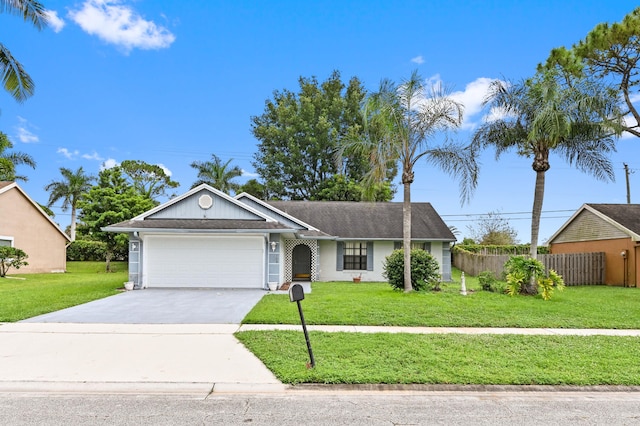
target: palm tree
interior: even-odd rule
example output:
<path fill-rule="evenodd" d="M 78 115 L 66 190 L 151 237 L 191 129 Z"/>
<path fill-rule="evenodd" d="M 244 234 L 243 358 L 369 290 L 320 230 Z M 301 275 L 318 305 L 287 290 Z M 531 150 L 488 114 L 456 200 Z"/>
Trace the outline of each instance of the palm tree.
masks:
<path fill-rule="evenodd" d="M 78 202 L 91 188 L 93 183 L 96 179 L 94 176 L 85 174 L 83 168 L 79 167 L 75 172 L 66 168 L 60 168 L 63 179 L 59 181 L 53 181 L 43 188 L 51 194 L 47 206 L 50 207 L 59 200 L 63 200 L 62 207 L 62 211 L 66 211 L 71 207 L 71 214 L 70 235 L 71 241 L 75 241 L 76 235 L 76 211 Z"/>
<path fill-rule="evenodd" d="M 29 155 L 25 153 L 12 151 L 13 152 L 8 152 L 8 150 L 13 148 L 13 144 L 4 133 L 0 132 L 0 181 L 16 181 L 18 180 L 25 181 L 29 180 L 26 176 L 16 175 L 16 166 L 21 165 L 27 165 L 34 169 L 37 166 L 35 160 Z"/>
<path fill-rule="evenodd" d="M 461 196 L 463 201 L 467 200 L 476 183 L 477 167 L 471 151 L 446 139 L 440 140 L 436 136 L 459 127 L 463 118 L 463 105 L 450 98 L 441 85 L 428 85 L 415 70 L 409 79 L 402 81 L 399 87 L 389 80 L 383 80 L 377 93 L 370 95 L 365 101 L 362 111 L 365 137 L 361 139 L 347 142 L 339 151 L 338 156 L 349 153 L 366 155 L 370 160 L 371 168 L 365 178 L 367 184 L 384 181 L 387 176 L 390 164 L 399 164 L 402 171 L 403 198 L 404 292 L 412 291 L 410 260 L 411 232 L 411 185 L 414 181 L 414 167 L 422 158 L 460 180 Z"/>
<path fill-rule="evenodd" d="M 203 162 L 197 161 L 192 162 L 190 166 L 198 170 L 198 180 L 192 186 L 192 188 L 205 183 L 223 192 L 229 193 L 239 189 L 240 185 L 231 180 L 242 175 L 242 170 L 237 166 L 230 167 L 231 159 L 223 164 L 220 158 L 212 153 L 212 161 L 207 161 Z"/>
<path fill-rule="evenodd" d="M 5 89 L 15 99 L 19 102 L 22 102 L 32 95 L 34 91 L 34 84 L 32 80 L 20 63 L 14 58 L 9 50 L 4 44 L 0 43 L 0 78 Z M 39 30 L 45 28 L 48 20 L 44 6 L 39 1 L 27 0 L 0 0 L 0 12 L 9 12 L 22 17 L 25 21 L 29 21 Z"/>
<path fill-rule="evenodd" d="M 473 151 L 491 146 L 495 147 L 496 159 L 505 152 L 515 148 L 518 155 L 531 158 L 536 177 L 532 212 L 530 257 L 536 258 L 541 214 L 545 185 L 545 173 L 550 167 L 549 156 L 552 151 L 563 158 L 571 165 L 601 180 L 614 180 L 614 172 L 607 154 L 615 150 L 614 135 L 621 134 L 621 120 L 610 117 L 619 117 L 618 100 L 610 90 L 594 81 L 582 79 L 571 83 L 563 78 L 556 69 L 540 70 L 533 78 L 514 84 L 501 81 L 493 81 L 485 102 L 495 112 L 502 114 L 502 118 L 484 123 L 474 134 L 471 143 Z M 537 290 L 532 281 L 522 289 L 527 294 L 535 294 Z"/>

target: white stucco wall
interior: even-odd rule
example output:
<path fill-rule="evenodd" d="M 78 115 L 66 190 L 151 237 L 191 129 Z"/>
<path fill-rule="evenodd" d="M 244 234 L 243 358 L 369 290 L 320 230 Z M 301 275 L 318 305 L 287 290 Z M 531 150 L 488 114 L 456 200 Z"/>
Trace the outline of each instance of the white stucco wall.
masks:
<path fill-rule="evenodd" d="M 383 276 L 383 264 L 385 259 L 394 249 L 394 241 L 374 241 L 374 271 L 347 270 L 339 271 L 336 270 L 336 249 L 337 245 L 335 241 L 319 241 L 320 261 L 319 281 L 351 281 L 355 276 L 362 275 L 362 281 L 367 281 L 371 282 L 380 281 L 387 281 Z M 442 274 L 442 267 L 441 262 L 443 249 L 442 251 L 442 242 L 431 242 L 431 253 L 436 259 L 440 265 L 440 271 Z"/>

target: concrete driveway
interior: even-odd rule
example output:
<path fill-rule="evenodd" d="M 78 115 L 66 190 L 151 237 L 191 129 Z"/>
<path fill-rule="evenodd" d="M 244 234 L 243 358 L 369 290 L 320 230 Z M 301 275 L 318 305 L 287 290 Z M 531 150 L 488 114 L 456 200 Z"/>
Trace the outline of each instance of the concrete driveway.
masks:
<path fill-rule="evenodd" d="M 260 289 L 146 289 L 127 292 L 73 307 L 27 319 L 21 322 L 36 323 L 91 323 L 114 324 L 239 324 L 246 315 L 267 292 Z"/>

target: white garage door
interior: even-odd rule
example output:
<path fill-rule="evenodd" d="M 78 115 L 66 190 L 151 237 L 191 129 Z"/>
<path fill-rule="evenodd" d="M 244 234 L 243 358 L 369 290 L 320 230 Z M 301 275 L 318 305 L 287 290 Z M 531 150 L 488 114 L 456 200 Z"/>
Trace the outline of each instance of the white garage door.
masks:
<path fill-rule="evenodd" d="M 264 272 L 264 241 L 262 237 L 235 236 L 231 237 L 191 236 L 147 236 L 144 240 L 144 272 L 147 287 L 197 287 L 230 288 L 262 288 Z"/>

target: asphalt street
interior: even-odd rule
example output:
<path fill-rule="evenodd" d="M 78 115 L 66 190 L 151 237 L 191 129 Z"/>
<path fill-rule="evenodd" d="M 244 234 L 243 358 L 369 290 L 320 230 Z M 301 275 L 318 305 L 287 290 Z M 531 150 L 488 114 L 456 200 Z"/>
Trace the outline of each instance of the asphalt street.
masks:
<path fill-rule="evenodd" d="M 640 424 L 638 393 L 590 392 L 430 392 L 426 393 L 398 392 L 353 393 L 343 392 L 336 394 L 318 392 L 310 393 L 289 392 L 285 394 L 255 394 L 213 395 L 204 399 L 186 395 L 161 395 L 157 396 L 113 395 L 2 394 L 0 400 L 0 424 L 5 425 L 186 425 L 431 425 L 634 425 Z"/>

